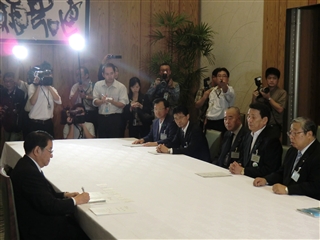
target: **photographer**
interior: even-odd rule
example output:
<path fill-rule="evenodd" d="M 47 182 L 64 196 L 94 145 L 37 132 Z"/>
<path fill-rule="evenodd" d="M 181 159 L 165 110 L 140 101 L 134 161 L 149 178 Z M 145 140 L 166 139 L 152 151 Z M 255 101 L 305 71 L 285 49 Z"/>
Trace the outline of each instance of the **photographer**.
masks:
<path fill-rule="evenodd" d="M 280 138 L 283 120 L 283 113 L 286 106 L 287 98 L 287 93 L 285 90 L 278 87 L 279 80 L 280 76 L 280 71 L 276 68 L 272 67 L 267 69 L 265 73 L 265 77 L 267 82 L 267 87 L 265 88 L 261 87 L 259 83 L 256 82 L 258 89 L 253 92 L 252 103 L 257 102 L 264 103 L 269 107 L 271 115 L 268 124 L 272 130 L 275 137 Z"/>
<path fill-rule="evenodd" d="M 94 138 L 95 136 L 95 132 L 94 125 L 90 122 L 85 122 L 85 113 L 84 106 L 80 103 L 73 105 L 72 110 L 67 112 L 67 124 L 64 126 L 63 133 L 64 138 L 69 139 L 75 139 Z"/>
<path fill-rule="evenodd" d="M 155 80 L 150 87 L 146 94 L 149 96 L 150 102 L 152 102 L 156 99 L 158 98 L 162 98 L 166 99 L 169 103 L 172 109 L 178 105 L 179 98 L 180 94 L 180 87 L 178 83 L 173 81 L 171 77 L 171 69 L 169 64 L 165 63 L 164 63 L 160 65 L 160 69 L 159 73 L 160 77 Z"/>
<path fill-rule="evenodd" d="M 203 80 L 204 82 L 203 88 L 200 88 L 197 92 L 195 99 L 195 108 L 198 109 L 199 109 L 199 117 L 198 117 L 200 124 L 201 129 L 205 128 L 204 127 L 204 123 L 207 109 L 208 109 L 209 103 L 209 96 L 214 87 L 218 86 L 217 85 L 217 75 L 219 71 L 220 68 L 215 68 L 212 73 L 212 77 L 211 82 L 209 77 Z"/>
<path fill-rule="evenodd" d="M 22 140 L 22 124 L 23 110 L 25 103 L 24 92 L 18 88 L 15 84 L 14 77 L 14 73 L 8 72 L 4 74 L 3 80 L 4 88 L 1 88 L 0 93 L 0 117 L 1 121 L 4 131 L 4 141 L 18 141 Z"/>
<path fill-rule="evenodd" d="M 58 93 L 56 89 L 52 85 L 53 81 L 52 72 L 50 64 L 44 62 L 38 67 L 33 68 L 29 72 L 29 74 L 33 72 L 34 77 L 31 85 L 29 86 L 28 91 L 29 100 L 31 105 L 31 109 L 29 113 L 30 122 L 29 127 L 29 132 L 40 130 L 46 131 L 54 137 L 54 130 L 52 121 L 54 108 L 54 103 L 58 104 L 62 104 L 61 98 Z M 29 79 L 30 82 L 30 76 Z"/>

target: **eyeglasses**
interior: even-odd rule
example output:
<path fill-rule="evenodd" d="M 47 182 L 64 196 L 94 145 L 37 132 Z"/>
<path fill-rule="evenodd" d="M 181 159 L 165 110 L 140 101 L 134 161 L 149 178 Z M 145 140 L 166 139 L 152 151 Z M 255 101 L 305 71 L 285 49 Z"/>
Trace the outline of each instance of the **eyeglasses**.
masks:
<path fill-rule="evenodd" d="M 226 75 L 217 75 L 218 78 L 228 78 L 228 76 Z"/>
<path fill-rule="evenodd" d="M 294 138 L 297 134 L 304 133 L 304 131 L 296 132 L 294 132 L 288 131 L 287 134 L 290 138 L 291 134 Z"/>
<path fill-rule="evenodd" d="M 174 117 L 175 122 L 176 121 L 181 120 L 183 118 L 187 116 L 182 115 L 184 116 L 180 116 Z"/>
<path fill-rule="evenodd" d="M 47 150 L 50 154 L 53 154 L 54 150 L 52 150 L 54 149 L 50 150 L 46 148 L 43 149 Z"/>

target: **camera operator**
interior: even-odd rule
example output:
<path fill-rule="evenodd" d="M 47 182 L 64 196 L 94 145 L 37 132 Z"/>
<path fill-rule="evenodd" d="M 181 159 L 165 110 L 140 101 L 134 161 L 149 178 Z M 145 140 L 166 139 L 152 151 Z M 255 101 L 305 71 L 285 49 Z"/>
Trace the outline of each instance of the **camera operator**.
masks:
<path fill-rule="evenodd" d="M 97 124 L 98 112 L 97 108 L 92 104 L 94 83 L 90 80 L 89 76 L 89 72 L 87 68 L 85 67 L 81 67 L 80 70 L 80 78 L 77 83 L 72 86 L 69 97 L 71 105 L 72 106 L 78 103 L 82 103 L 84 107 L 85 111 L 86 122 L 90 122 L 94 124 L 95 128 L 97 128 Z"/>
<path fill-rule="evenodd" d="M 4 131 L 4 141 L 18 141 L 22 140 L 22 124 L 23 110 L 25 103 L 24 92 L 15 85 L 14 77 L 14 73 L 10 72 L 4 73 L 3 81 L 4 87 L 0 91 L 0 117 L 1 121 Z"/>
<path fill-rule="evenodd" d="M 160 65 L 160 69 L 159 73 L 160 77 L 155 80 L 150 87 L 146 94 L 149 96 L 150 102 L 152 102 L 156 99 L 158 98 L 162 98 L 166 99 L 169 103 L 171 108 L 172 109 L 178 105 L 179 98 L 180 94 L 180 87 L 178 83 L 173 81 L 171 77 L 171 68 L 169 64 L 167 63 L 163 63 Z"/>
<path fill-rule="evenodd" d="M 30 122 L 29 127 L 29 132 L 38 130 L 42 130 L 47 132 L 54 137 L 54 129 L 52 120 L 53 116 L 54 107 L 54 103 L 58 104 L 62 104 L 61 98 L 56 90 L 52 85 L 53 80 L 52 76 L 51 67 L 48 63 L 44 63 L 38 67 L 35 68 L 40 71 L 34 71 L 34 76 L 33 83 L 29 86 L 28 91 L 29 100 L 31 105 L 31 109 L 29 113 Z"/>
<path fill-rule="evenodd" d="M 258 89 L 253 92 L 252 103 L 257 102 L 264 103 L 269 107 L 270 111 L 270 120 L 268 124 L 272 130 L 272 134 L 276 137 L 280 139 L 283 120 L 283 113 L 286 106 L 287 98 L 287 92 L 283 89 L 279 88 L 278 85 L 280 76 L 280 72 L 277 68 L 271 67 L 265 71 L 265 76 L 267 83 L 267 87 L 263 88 L 258 86 Z"/>
<path fill-rule="evenodd" d="M 206 115 L 206 112 L 208 108 L 209 104 L 209 96 L 213 88 L 217 86 L 217 72 L 218 74 L 220 68 L 217 68 L 213 70 L 212 75 L 211 82 L 209 76 L 208 78 L 203 80 L 205 82 L 204 83 L 203 87 L 198 90 L 195 99 L 195 108 L 200 110 L 199 111 L 198 118 L 199 120 L 201 129 L 205 128 L 204 127 L 204 123 Z"/>
<path fill-rule="evenodd" d="M 205 128 L 220 131 L 222 131 L 222 137 L 227 130 L 224 124 L 224 111 L 230 107 L 234 105 L 235 97 L 235 93 L 233 87 L 228 85 L 230 75 L 229 71 L 225 68 L 220 68 L 217 73 L 217 86 L 213 88 L 209 95 L 209 106 L 206 115 Z"/>
<path fill-rule="evenodd" d="M 70 109 L 72 110 L 68 112 L 67 123 L 69 123 L 65 125 L 63 130 L 63 134 L 64 138 L 69 139 L 75 139 L 94 138 L 95 136 L 95 132 L 94 125 L 90 122 L 86 122 L 85 119 L 85 111 L 84 107 L 81 103 L 77 103 Z"/>

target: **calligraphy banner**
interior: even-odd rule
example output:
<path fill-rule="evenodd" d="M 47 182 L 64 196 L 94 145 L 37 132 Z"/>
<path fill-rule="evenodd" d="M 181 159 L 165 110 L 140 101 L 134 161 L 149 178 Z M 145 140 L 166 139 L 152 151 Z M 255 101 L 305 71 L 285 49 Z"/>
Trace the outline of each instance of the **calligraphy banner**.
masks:
<path fill-rule="evenodd" d="M 1 41 L 10 40 L 41 41 L 41 42 L 46 41 L 57 43 L 62 43 L 67 41 L 68 37 L 77 32 L 87 38 L 89 33 L 89 0 L 8 0 L 1 0 L 0 5 L 0 31 Z"/>

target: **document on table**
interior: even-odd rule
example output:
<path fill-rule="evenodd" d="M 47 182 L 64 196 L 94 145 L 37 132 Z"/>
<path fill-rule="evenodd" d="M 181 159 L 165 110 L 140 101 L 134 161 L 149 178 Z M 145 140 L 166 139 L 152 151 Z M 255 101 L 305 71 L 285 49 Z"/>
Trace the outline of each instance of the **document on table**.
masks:
<path fill-rule="evenodd" d="M 198 175 L 205 178 L 221 177 L 232 176 L 232 174 L 231 173 L 219 172 L 205 172 L 203 173 L 195 173 Z"/>
<path fill-rule="evenodd" d="M 109 215 L 120 214 L 135 213 L 136 211 L 132 208 L 128 206 L 107 206 L 103 207 L 94 207 L 90 208 L 90 212 L 91 211 L 96 215 L 98 216 L 103 215 Z"/>
<path fill-rule="evenodd" d="M 320 207 L 313 207 L 315 208 L 311 208 L 297 209 L 297 210 L 308 215 L 316 218 L 320 218 Z"/>
<path fill-rule="evenodd" d="M 98 192 L 89 192 L 89 194 L 90 198 L 89 203 L 106 202 L 106 199 L 104 198 L 102 193 Z"/>
<path fill-rule="evenodd" d="M 146 147 L 142 144 L 135 144 L 129 143 L 127 144 L 123 144 L 123 146 L 130 147 Z"/>

